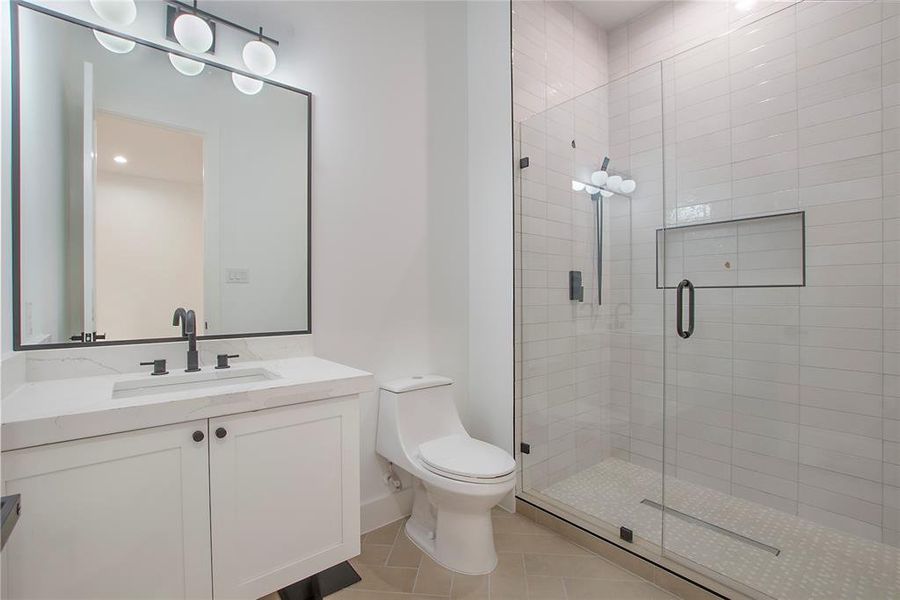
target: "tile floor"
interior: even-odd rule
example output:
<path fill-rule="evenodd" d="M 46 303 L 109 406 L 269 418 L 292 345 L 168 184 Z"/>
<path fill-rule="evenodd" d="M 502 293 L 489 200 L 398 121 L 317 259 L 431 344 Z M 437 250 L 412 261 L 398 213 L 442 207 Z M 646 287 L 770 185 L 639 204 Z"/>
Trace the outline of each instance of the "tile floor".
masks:
<path fill-rule="evenodd" d="M 362 577 L 361 582 L 331 596 L 328 600 L 423 600 L 443 598 L 480 600 L 577 600 L 674 599 L 675 597 L 645 580 L 582 548 L 526 518 L 497 509 L 494 513 L 494 530 L 499 563 L 493 574 L 481 576 L 469 576 L 453 573 L 441 567 L 420 552 L 408 539 L 402 529 L 403 519 L 362 536 L 362 554 L 350 561 Z"/>
<path fill-rule="evenodd" d="M 796 600 L 830 600 L 836 597 L 861 600 L 900 599 L 900 548 L 856 537 L 768 507 L 675 478 L 666 478 L 666 504 L 671 507 L 777 548 L 781 551 L 778 556 L 712 530 L 668 515 L 665 521 L 667 550 L 777 598 Z M 661 502 L 661 476 L 658 472 L 618 459 L 608 459 L 540 491 L 543 495 L 612 524 L 629 526 L 636 535 L 659 544 L 662 532 L 662 512 L 640 502 L 645 498 Z"/>

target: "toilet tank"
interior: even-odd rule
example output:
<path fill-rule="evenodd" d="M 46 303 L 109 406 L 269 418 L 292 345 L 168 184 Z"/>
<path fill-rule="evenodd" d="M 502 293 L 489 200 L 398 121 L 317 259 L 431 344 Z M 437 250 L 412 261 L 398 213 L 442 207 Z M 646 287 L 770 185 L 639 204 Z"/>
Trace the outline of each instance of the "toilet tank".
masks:
<path fill-rule="evenodd" d="M 404 468 L 410 469 L 408 463 L 416 455 L 418 447 L 423 442 L 450 435 L 466 434 L 452 397 L 452 379 L 435 375 L 425 375 L 394 380 L 383 384 L 380 389 L 378 425 L 375 451 L 386 459 Z"/>

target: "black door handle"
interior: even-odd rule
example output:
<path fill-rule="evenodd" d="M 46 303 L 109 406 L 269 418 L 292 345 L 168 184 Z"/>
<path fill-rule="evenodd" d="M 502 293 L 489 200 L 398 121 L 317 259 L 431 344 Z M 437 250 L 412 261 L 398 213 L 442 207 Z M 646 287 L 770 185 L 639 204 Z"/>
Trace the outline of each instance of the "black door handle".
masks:
<path fill-rule="evenodd" d="M 222 427 L 220 427 L 216 429 L 215 434 L 217 438 L 221 439 L 225 437 L 226 437 L 227 433 L 226 429 Z"/>
<path fill-rule="evenodd" d="M 695 306 L 694 295 L 694 287 L 691 281 L 684 279 L 678 284 L 676 298 L 676 327 L 678 335 L 685 340 L 690 337 L 694 330 L 694 310 Z M 684 331 L 683 324 L 683 291 L 686 286 L 689 292 L 688 299 L 688 329 Z"/>
<path fill-rule="evenodd" d="M 203 432 L 199 430 L 193 432 L 192 437 L 194 441 L 199 443 L 199 442 L 203 441 L 204 437 L 205 437 Z"/>

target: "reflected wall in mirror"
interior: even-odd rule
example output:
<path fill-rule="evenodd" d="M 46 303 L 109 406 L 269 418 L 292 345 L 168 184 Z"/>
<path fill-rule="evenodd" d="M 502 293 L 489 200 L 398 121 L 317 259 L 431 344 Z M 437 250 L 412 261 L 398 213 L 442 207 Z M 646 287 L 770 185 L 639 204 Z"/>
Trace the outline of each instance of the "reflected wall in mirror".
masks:
<path fill-rule="evenodd" d="M 14 169 L 18 164 L 16 254 L 15 348 L 21 349 L 99 340 L 118 343 L 180 337 L 180 330 L 172 326 L 172 314 L 179 305 L 196 310 L 199 336 L 219 337 L 309 332 L 309 188 L 310 94 L 266 80 L 258 94 L 246 96 L 235 88 L 230 71 L 210 64 L 194 77 L 177 72 L 164 49 L 140 42 L 127 54 L 112 53 L 99 44 L 89 27 L 14 4 L 16 16 L 17 116 L 14 105 Z"/>

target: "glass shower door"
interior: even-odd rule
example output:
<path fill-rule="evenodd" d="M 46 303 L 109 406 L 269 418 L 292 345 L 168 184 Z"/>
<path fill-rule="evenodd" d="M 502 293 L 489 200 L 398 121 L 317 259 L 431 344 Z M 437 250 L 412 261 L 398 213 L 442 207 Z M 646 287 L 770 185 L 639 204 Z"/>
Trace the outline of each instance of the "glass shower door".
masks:
<path fill-rule="evenodd" d="M 519 166 L 516 195 L 516 361 L 518 429 L 523 446 L 520 496 L 556 511 L 564 510 L 569 518 L 615 539 L 630 529 L 635 543 L 658 557 L 661 540 L 662 514 L 641 500 L 662 501 L 662 298 L 654 283 L 653 239 L 662 222 L 662 129 L 660 68 L 658 64 L 538 113 L 518 125 Z M 634 191 L 613 193 L 595 174 L 605 168 L 609 176 L 637 181 Z"/>
<path fill-rule="evenodd" d="M 897 39 L 896 5 L 852 1 L 840 4 L 800 2 L 663 62 L 666 204 L 663 226 L 657 234 L 658 285 L 665 297 L 665 455 L 663 555 L 739 589 L 776 598 L 888 598 L 900 595 L 900 551 L 892 531 L 898 521 L 894 449 L 897 357 L 890 349 L 892 311 L 896 312 L 888 265 L 896 254 L 896 242 L 888 242 L 887 223 L 897 211 L 895 160 L 887 158 L 883 127 L 893 127 L 897 110 L 880 100 L 890 84 L 884 64 L 898 64 L 879 39 Z M 848 71 L 839 67 L 849 51 L 861 61 Z M 870 129 L 839 131 L 841 124 L 871 122 Z"/>

